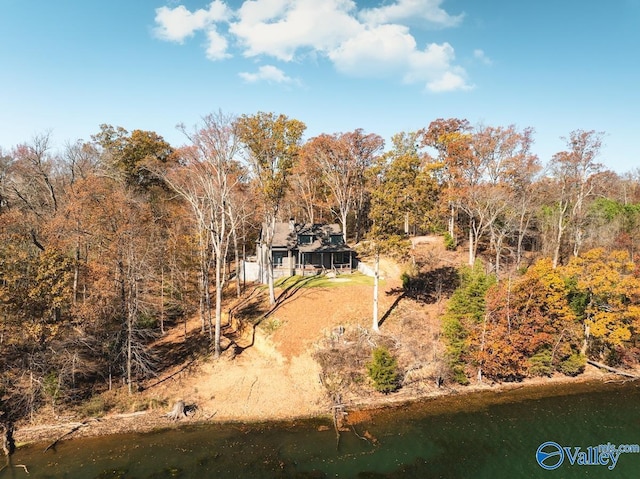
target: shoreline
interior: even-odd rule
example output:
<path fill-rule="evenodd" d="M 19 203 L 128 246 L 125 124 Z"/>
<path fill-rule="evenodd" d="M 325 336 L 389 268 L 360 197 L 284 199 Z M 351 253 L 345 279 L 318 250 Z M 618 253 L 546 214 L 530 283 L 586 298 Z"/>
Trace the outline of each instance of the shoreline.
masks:
<path fill-rule="evenodd" d="M 442 414 L 473 410 L 495 404 L 566 395 L 578 394 L 600 390 L 612 384 L 624 384 L 638 379 L 625 379 L 615 374 L 602 372 L 594 369 L 575 377 L 558 376 L 530 379 L 517 383 L 472 384 L 468 386 L 445 387 L 426 393 L 410 392 L 372 398 L 350 398 L 344 403 L 345 424 L 355 425 L 366 421 L 377 415 L 389 410 L 428 403 L 433 407 L 433 414 Z M 159 409 L 139 412 L 107 415 L 101 418 L 86 418 L 39 425 L 17 424 L 14 435 L 17 448 L 48 444 L 49 449 L 59 442 L 99 436 L 123 434 L 141 434 L 190 426 L 221 424 L 253 425 L 317 419 L 332 420 L 331 407 L 306 414 L 291 414 L 283 416 L 263 415 L 244 417 L 241 412 L 225 417 L 217 417 L 216 412 L 198 411 L 182 420 L 174 421 L 168 418 L 166 410 Z"/>

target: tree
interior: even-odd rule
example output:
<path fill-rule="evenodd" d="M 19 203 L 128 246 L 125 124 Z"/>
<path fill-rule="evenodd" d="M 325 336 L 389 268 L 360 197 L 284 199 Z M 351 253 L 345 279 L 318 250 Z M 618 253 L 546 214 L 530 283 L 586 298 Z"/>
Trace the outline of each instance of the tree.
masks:
<path fill-rule="evenodd" d="M 380 256 L 386 254 L 401 259 L 405 257 L 409 249 L 410 243 L 402 233 L 402 226 L 398 225 L 394 208 L 390 207 L 390 202 L 394 201 L 393 197 L 387 196 L 386 192 L 388 188 L 384 175 L 378 175 L 375 179 L 371 194 L 371 205 L 369 217 L 372 224 L 369 230 L 366 243 L 360 247 L 363 255 L 374 256 L 374 278 L 373 301 L 372 330 L 379 332 L 378 309 L 379 273 Z"/>
<path fill-rule="evenodd" d="M 379 135 L 372 133 L 366 135 L 362 129 L 357 129 L 352 132 L 344 134 L 350 155 L 356 165 L 355 202 L 354 208 L 355 214 L 355 243 L 360 241 L 362 229 L 365 227 L 364 223 L 366 206 L 369 201 L 367 183 L 368 176 L 367 171 L 373 164 L 376 158 L 380 153 L 384 146 L 384 141 Z"/>
<path fill-rule="evenodd" d="M 474 261 L 481 237 L 486 230 L 490 233 L 490 243 L 495 251 L 495 273 L 499 275 L 502 250 L 506 238 L 516 233 L 522 235 L 527 211 L 523 209 L 516 213 L 517 200 L 526 205 L 527 193 L 523 191 L 530 181 L 530 175 L 535 174 L 536 157 L 529 152 L 532 142 L 532 129 L 528 128 L 520 132 L 513 124 L 508 127 L 479 127 L 474 131 L 472 145 L 474 160 L 471 164 L 473 173 L 466 176 L 475 179 L 466 184 L 462 192 L 463 198 L 461 202 L 462 208 L 471 216 L 470 241 L 470 263 Z"/>
<path fill-rule="evenodd" d="M 605 360 L 609 354 L 615 354 L 617 348 L 624 348 L 640 330 L 640 279 L 638 278 L 636 266 L 625 251 L 615 251 L 607 252 L 602 248 L 597 248 L 572 259 L 563 269 L 563 273 L 568 277 L 567 283 L 572 287 L 573 305 L 584 326 L 584 341 L 582 349 L 583 354 L 588 352 Z"/>
<path fill-rule="evenodd" d="M 482 370 L 484 375 L 495 380 L 518 380 L 531 375 L 549 375 L 555 370 L 569 370 L 567 361 L 572 362 L 579 353 L 580 328 L 568 299 L 569 289 L 561 272 L 552 268 L 551 260 L 543 259 L 531 266 L 522 276 L 502 281 L 488 290 L 486 300 L 486 313 L 481 330 L 477 329 L 469 338 L 471 343 L 473 360 Z"/>
<path fill-rule="evenodd" d="M 568 228 L 572 228 L 572 248 L 573 256 L 578 256 L 584 240 L 584 223 L 586 208 L 585 204 L 594 191 L 594 179 L 596 174 L 601 171 L 602 165 L 595 161 L 600 151 L 603 133 L 592 131 L 574 130 L 566 141 L 568 150 L 557 153 L 553 156 L 550 165 L 550 170 L 557 184 L 557 199 L 555 203 L 555 232 L 553 256 L 553 262 L 554 268 L 558 266 L 565 233 Z"/>
<path fill-rule="evenodd" d="M 92 140 L 103 149 L 103 162 L 107 168 L 115 173 L 123 176 L 128 185 L 149 189 L 159 177 L 150 170 L 156 170 L 162 166 L 167 166 L 175 160 L 174 151 L 170 144 L 165 141 L 163 137 L 152 131 L 134 130 L 130 133 L 122 127 L 115 127 L 103 123 L 100 127 L 100 133 L 92 136 Z"/>
<path fill-rule="evenodd" d="M 313 224 L 322 220 L 322 218 L 328 218 L 326 212 L 329 208 L 328 203 L 328 198 L 329 194 L 323 182 L 318 180 L 322 177 L 322 173 L 315 155 L 314 146 L 311 141 L 307 141 L 301 148 L 300 157 L 292 172 L 291 181 L 291 194 L 288 202 L 289 206 L 290 218 L 303 217 L 306 223 Z"/>
<path fill-rule="evenodd" d="M 292 170 L 298 159 L 302 135 L 306 128 L 305 124 L 298 120 L 289 118 L 284 114 L 277 115 L 270 113 L 260 112 L 251 116 L 243 115 L 237 120 L 238 136 L 245 148 L 248 161 L 258 188 L 258 192 L 263 208 L 263 223 L 262 246 L 263 264 L 266 264 L 270 303 L 275 304 L 275 297 L 272 258 L 270 254 L 276 222 L 282 201 L 285 195 Z"/>
<path fill-rule="evenodd" d="M 13 151 L 12 158 L 7 167 L 6 172 L 7 201 L 12 203 L 14 208 L 21 211 L 23 215 L 22 227 L 25 235 L 29 237 L 34 245 L 41 250 L 45 250 L 46 242 L 42 237 L 43 230 L 46 226 L 48 221 L 56 215 L 61 204 L 62 186 L 60 173 L 58 169 L 59 161 L 51 152 L 51 138 L 49 133 L 35 135 L 31 142 L 18 145 Z"/>
<path fill-rule="evenodd" d="M 234 210 L 233 194 L 239 182 L 241 172 L 237 158 L 240 148 L 236 118 L 220 113 L 203 117 L 203 125 L 196 128 L 195 133 L 187 133 L 183 126 L 182 130 L 192 143 L 193 147 L 183 150 L 182 156 L 184 165 L 164 177 L 168 184 L 187 201 L 193 213 L 197 230 L 196 235 L 200 241 L 200 265 L 205 312 L 208 321 L 211 338 L 214 342 L 215 358 L 219 357 L 220 353 L 222 306 L 222 295 L 225 282 L 224 267 L 231 240 L 236 231 L 237 214 Z M 211 260 L 215 265 L 215 333 L 211 336 L 211 327 L 209 285 L 209 269 Z"/>
<path fill-rule="evenodd" d="M 423 131 L 422 146 L 435 149 L 437 153 L 436 162 L 436 177 L 444 190 L 444 197 L 448 210 L 448 233 L 452 238 L 456 238 L 455 226 L 458 192 L 458 187 L 463 181 L 463 173 L 471 159 L 471 132 L 472 128 L 468 120 L 452 118 L 450 119 L 438 119 L 430 123 L 429 127 Z"/>
<path fill-rule="evenodd" d="M 312 156 L 320 171 L 323 182 L 331 193 L 337 209 L 336 214 L 338 216 L 342 229 L 345 243 L 348 236 L 347 220 L 352 208 L 356 208 L 356 216 L 360 219 L 364 192 L 365 172 L 383 146 L 382 138 L 374 134 L 365 135 L 363 131 L 359 129 L 349 133 L 328 135 L 324 134 L 311 139 L 305 146 L 306 153 Z M 359 225 L 355 225 L 358 231 Z"/>
<path fill-rule="evenodd" d="M 485 297 L 488 289 L 495 283 L 495 277 L 485 273 L 484 266 L 481 261 L 477 261 L 473 267 L 464 266 L 459 269 L 459 277 L 460 285 L 453 293 L 445 314 L 442 319 L 443 329 L 450 366 L 454 380 L 464 385 L 469 382 L 465 370 L 465 364 L 472 361 L 471 350 L 482 346 L 469 338 L 480 336 L 485 323 L 486 313 Z M 482 378 L 482 365 L 476 363 L 478 367 L 478 377 Z"/>
<path fill-rule="evenodd" d="M 386 209 L 385 221 L 389 222 L 398 233 L 409 235 L 411 228 L 424 230 L 430 223 L 430 214 L 435 206 L 439 190 L 432 175 L 433 171 L 433 166 L 425 161 L 425 155 L 419 150 L 418 139 L 419 133 L 415 132 L 397 134 L 392 137 L 393 149 L 382 156 L 374 171 L 379 178 L 375 185 L 375 190 L 371 193 L 376 199 L 377 204 Z"/>
<path fill-rule="evenodd" d="M 396 391 L 399 387 L 399 373 L 396 359 L 392 356 L 387 348 L 383 347 L 376 347 L 372 353 L 372 360 L 367 365 L 368 373 L 373 382 L 374 389 L 385 394 Z"/>
<path fill-rule="evenodd" d="M 312 156 L 319 170 L 323 183 L 330 191 L 337 208 L 336 213 L 342 228 L 344 242 L 347 243 L 347 218 L 355 200 L 355 190 L 357 183 L 355 162 L 350 156 L 345 137 L 337 134 L 331 135 L 323 134 L 308 141 L 304 148 L 308 155 Z"/>

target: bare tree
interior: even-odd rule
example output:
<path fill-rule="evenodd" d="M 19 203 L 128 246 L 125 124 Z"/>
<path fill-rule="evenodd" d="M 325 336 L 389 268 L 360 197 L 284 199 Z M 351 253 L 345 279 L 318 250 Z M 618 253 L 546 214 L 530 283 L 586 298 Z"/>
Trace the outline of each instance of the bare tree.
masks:
<path fill-rule="evenodd" d="M 559 262 L 561 249 L 567 228 L 572 228 L 573 256 L 578 255 L 584 239 L 585 201 L 593 194 L 595 175 L 601 171 L 603 166 L 595 161 L 600 151 L 603 133 L 592 131 L 575 130 L 566 139 L 568 150 L 557 153 L 553 156 L 550 166 L 550 171 L 557 183 L 559 192 L 557 198 L 556 236 L 554 241 L 553 266 L 557 266 Z"/>
<path fill-rule="evenodd" d="M 194 218 L 200 243 L 200 258 L 201 280 L 204 316 L 207 320 L 210 336 L 214 343 L 216 358 L 220 355 L 222 304 L 222 295 L 225 283 L 224 267 L 231 238 L 236 234 L 238 217 L 233 207 L 232 196 L 240 180 L 240 169 L 237 157 L 240 146 L 235 117 L 219 112 L 203 117 L 203 124 L 197 127 L 193 133 L 187 132 L 183 125 L 179 127 L 191 142 L 193 146 L 183 151 L 184 166 L 175 169 L 165 177 L 165 181 L 190 204 Z M 209 289 L 209 271 L 211 266 L 215 266 L 215 332 L 211 322 L 211 301 Z"/>

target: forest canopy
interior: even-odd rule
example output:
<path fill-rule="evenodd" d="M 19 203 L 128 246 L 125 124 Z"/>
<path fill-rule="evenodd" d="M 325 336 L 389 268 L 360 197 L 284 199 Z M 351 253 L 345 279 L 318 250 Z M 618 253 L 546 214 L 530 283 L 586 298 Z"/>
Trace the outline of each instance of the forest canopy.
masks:
<path fill-rule="evenodd" d="M 305 123 L 296 119 L 264 112 L 236 117 L 220 113 L 208 115 L 190 131 L 183 126 L 185 145 L 171 145 L 154 132 L 101 124 L 90 140 L 70 143 L 56 151 L 47 132 L 12 148 L 0 150 L 0 409 L 20 418 L 47 403 L 79 401 L 120 381 L 133 393 L 137 383 L 156 374 L 151 341 L 182 318 L 196 313 L 217 357 L 220 351 L 223 294 L 241 294 L 237 267 L 242 258 L 255 253 L 255 242 L 262 225 L 293 218 L 302 223 L 338 222 L 348 243 L 388 241 L 423 234 L 444 234 L 449 248 L 465 248 L 469 266 L 460 273 L 460 288 L 454 295 L 442 323 L 452 377 L 462 383 L 476 376 L 508 381 L 560 372 L 578 375 L 588 357 L 613 365 L 637 364 L 640 288 L 637 258 L 640 229 L 640 171 L 617 175 L 598 161 L 603 133 L 580 130 L 569 132 L 565 148 L 544 163 L 531 152 L 535 132 L 513 126 L 473 126 L 463 119 L 437 119 L 418 131 L 397 133 L 386 150 L 381 136 L 358 129 L 304 139 Z"/>

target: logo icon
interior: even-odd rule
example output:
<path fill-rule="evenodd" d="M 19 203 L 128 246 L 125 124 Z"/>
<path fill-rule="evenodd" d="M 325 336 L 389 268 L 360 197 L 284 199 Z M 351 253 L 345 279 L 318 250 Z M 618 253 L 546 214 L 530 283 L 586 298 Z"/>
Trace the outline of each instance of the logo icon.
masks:
<path fill-rule="evenodd" d="M 541 468 L 548 470 L 554 470 L 561 466 L 564 460 L 564 452 L 562 447 L 558 444 L 549 440 L 539 446 L 536 452 L 536 459 Z"/>

